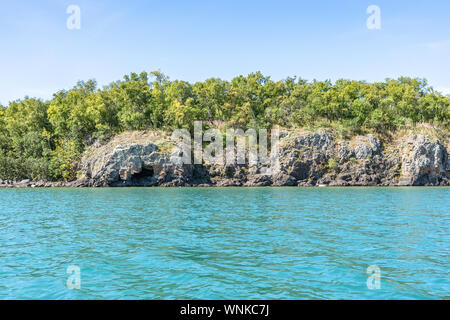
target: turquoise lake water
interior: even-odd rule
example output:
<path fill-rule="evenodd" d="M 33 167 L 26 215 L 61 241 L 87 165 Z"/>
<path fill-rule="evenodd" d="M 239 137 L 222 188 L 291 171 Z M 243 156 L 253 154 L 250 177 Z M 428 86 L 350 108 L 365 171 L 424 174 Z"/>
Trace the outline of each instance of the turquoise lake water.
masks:
<path fill-rule="evenodd" d="M 450 188 L 295 188 L 150 188 L 116 189 L 18 189 L 0 190 L 0 299 L 450 299 Z M 73 264 L 80 268 L 81 288 L 72 290 L 66 288 L 67 268 Z M 381 269 L 381 289 L 369 290 L 366 283 L 368 277 L 366 270 L 372 264 Z"/>

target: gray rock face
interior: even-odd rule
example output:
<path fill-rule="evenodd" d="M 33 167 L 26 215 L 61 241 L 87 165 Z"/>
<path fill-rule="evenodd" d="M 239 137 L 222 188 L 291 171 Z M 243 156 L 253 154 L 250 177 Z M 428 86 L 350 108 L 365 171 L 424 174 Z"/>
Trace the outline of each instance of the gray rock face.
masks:
<path fill-rule="evenodd" d="M 84 174 L 87 185 L 92 186 L 117 186 L 121 185 L 128 186 L 138 185 L 147 186 L 155 185 L 160 176 L 165 172 L 166 166 L 169 162 L 168 156 L 160 152 L 157 146 L 152 143 L 145 145 L 134 144 L 128 145 L 118 145 L 115 149 L 110 152 L 105 154 L 92 156 L 86 159 L 82 162 L 81 171 Z"/>
<path fill-rule="evenodd" d="M 397 144 L 387 152 L 379 139 L 371 135 L 356 138 L 354 142 L 346 141 L 335 141 L 332 136 L 324 132 L 303 135 L 284 131 L 277 146 L 279 151 L 277 157 L 271 156 L 269 163 L 250 166 L 233 164 L 215 165 L 185 165 L 180 162 L 181 155 L 178 150 L 171 154 L 163 152 L 154 143 L 140 144 L 128 144 L 118 145 L 110 151 L 84 158 L 81 164 L 81 172 L 85 177 L 71 184 L 75 186 L 298 186 L 328 185 L 333 186 L 358 186 L 431 185 L 450 185 L 450 168 L 447 150 L 440 142 L 432 142 L 423 135 L 410 136 L 405 142 Z"/>
<path fill-rule="evenodd" d="M 325 133 L 322 132 L 305 136 L 292 137 L 288 135 L 279 142 L 279 153 L 277 157 L 271 159 L 272 183 L 277 186 L 288 186 L 297 185 L 302 182 L 315 181 L 322 176 L 325 172 L 323 164 L 327 162 L 333 155 L 335 145 L 332 137 Z M 287 139 L 291 143 L 284 144 Z"/>
<path fill-rule="evenodd" d="M 349 148 L 349 142 L 345 141 L 338 143 L 337 157 L 340 163 L 346 162 L 352 158 L 359 159 L 368 159 L 381 154 L 382 150 L 382 146 L 380 140 L 372 135 L 368 135 L 367 137 L 358 137 L 358 144 L 353 148 Z"/>
<path fill-rule="evenodd" d="M 82 185 L 97 187 L 111 186 L 115 187 L 122 186 L 184 186 L 192 184 L 210 183 L 205 170 L 202 166 L 192 165 L 185 165 L 180 162 L 178 157 L 161 152 L 157 145 L 150 143 L 144 145 L 134 144 L 117 146 L 113 151 L 100 156 L 96 155 L 83 160 L 81 166 L 81 171 L 84 176 L 78 183 Z"/>
<path fill-rule="evenodd" d="M 446 149 L 438 142 L 432 143 L 429 139 L 422 135 L 417 135 L 409 138 L 405 144 L 402 159 L 402 176 L 400 181 L 400 185 L 440 185 L 448 176 L 448 172 L 450 168 L 448 165 L 448 155 Z"/>
<path fill-rule="evenodd" d="M 367 143 L 363 143 L 356 146 L 353 153 L 357 159 L 365 159 L 370 158 L 378 154 L 380 154 L 381 150 L 381 144 L 380 140 L 376 138 L 372 135 L 368 135 L 367 138 Z"/>

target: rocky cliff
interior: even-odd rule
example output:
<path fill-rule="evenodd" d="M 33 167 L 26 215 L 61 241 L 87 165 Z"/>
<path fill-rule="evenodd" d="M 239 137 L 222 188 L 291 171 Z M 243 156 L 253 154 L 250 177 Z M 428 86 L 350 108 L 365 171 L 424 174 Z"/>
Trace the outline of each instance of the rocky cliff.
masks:
<path fill-rule="evenodd" d="M 448 141 L 446 146 L 439 141 L 422 134 L 409 134 L 383 141 L 373 135 L 355 137 L 350 140 L 337 139 L 327 132 L 321 131 L 313 133 L 286 131 L 280 133 L 280 139 L 277 144 L 278 156 L 272 156 L 267 163 L 250 166 L 246 165 L 188 165 L 180 163 L 180 151 L 166 134 L 154 132 L 149 133 L 141 132 L 127 133 L 115 138 L 105 145 L 95 145 L 86 151 L 79 165 L 79 179 L 68 183 L 34 182 L 26 180 L 20 182 L 0 181 L 0 187 L 101 187 L 152 186 L 174 187 L 183 186 L 414 186 L 450 186 L 450 160 L 448 154 Z"/>
<path fill-rule="evenodd" d="M 315 133 L 282 132 L 278 145 L 279 155 L 271 158 L 267 164 L 250 166 L 246 165 L 187 165 L 178 163 L 178 150 L 163 150 L 156 142 L 148 140 L 137 143 L 132 140 L 116 144 L 113 140 L 99 152 L 92 152 L 83 158 L 80 168 L 81 178 L 72 185 L 101 187 L 106 186 L 238 186 L 377 186 L 450 186 L 450 164 L 447 150 L 441 142 L 432 140 L 421 134 L 414 134 L 396 141 L 383 142 L 373 135 L 355 137 L 351 141 L 338 140 L 326 132 L 320 131 Z"/>

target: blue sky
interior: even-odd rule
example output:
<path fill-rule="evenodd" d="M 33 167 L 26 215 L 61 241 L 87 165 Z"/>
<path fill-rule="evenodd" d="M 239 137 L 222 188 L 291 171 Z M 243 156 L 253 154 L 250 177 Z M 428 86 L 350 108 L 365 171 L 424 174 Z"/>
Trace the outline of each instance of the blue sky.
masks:
<path fill-rule="evenodd" d="M 298 1 L 277 0 L 176 1 L 52 0 L 0 0 L 0 103 L 4 104 L 27 95 L 46 99 L 59 89 L 69 89 L 79 80 L 96 79 L 100 85 L 105 85 L 131 72 L 160 70 L 173 79 L 181 79 L 193 82 L 212 77 L 230 79 L 237 75 L 260 71 L 276 80 L 295 75 L 306 79 L 335 80 L 340 78 L 373 81 L 401 76 L 424 77 L 436 88 L 450 93 L 450 0 L 425 1 L 335 0 Z M 66 28 L 67 8 L 71 3 L 81 8 L 81 30 L 70 30 Z M 366 26 L 367 15 L 366 10 L 369 5 L 378 5 L 381 9 L 381 30 L 369 30 Z"/>

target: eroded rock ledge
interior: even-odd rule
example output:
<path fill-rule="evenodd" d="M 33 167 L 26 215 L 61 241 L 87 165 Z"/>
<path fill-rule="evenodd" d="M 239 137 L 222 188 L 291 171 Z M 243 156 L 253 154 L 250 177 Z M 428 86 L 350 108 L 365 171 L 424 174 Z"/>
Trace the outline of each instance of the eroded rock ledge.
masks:
<path fill-rule="evenodd" d="M 151 138 L 143 139 L 113 140 L 105 146 L 93 147 L 87 151 L 80 164 L 80 178 L 76 181 L 65 183 L 33 182 L 26 180 L 20 182 L 0 181 L 0 187 L 104 187 L 151 186 L 173 187 L 186 186 L 368 186 L 450 186 L 450 162 L 446 147 L 438 141 L 433 141 L 422 134 L 414 134 L 398 140 L 384 143 L 372 135 L 356 137 L 350 141 L 337 140 L 327 133 L 321 132 L 301 134 L 292 132 L 282 132 L 279 144 L 279 157 L 270 159 L 267 165 L 181 165 L 177 159 L 178 153 L 159 140 Z"/>
<path fill-rule="evenodd" d="M 82 177 L 75 185 L 100 187 L 107 186 L 162 186 L 166 187 L 183 186 L 316 186 L 320 185 L 343 186 L 450 186 L 450 165 L 447 150 L 439 141 L 432 141 L 423 135 L 411 135 L 406 139 L 386 146 L 377 138 L 372 135 L 357 137 L 351 141 L 338 141 L 325 132 L 310 134 L 300 134 L 283 132 L 279 144 L 279 157 L 270 159 L 270 163 L 266 165 L 177 165 L 174 158 L 176 154 L 163 152 L 154 142 L 122 144 L 110 147 L 108 152 L 93 155 L 84 158 L 81 164 Z"/>

